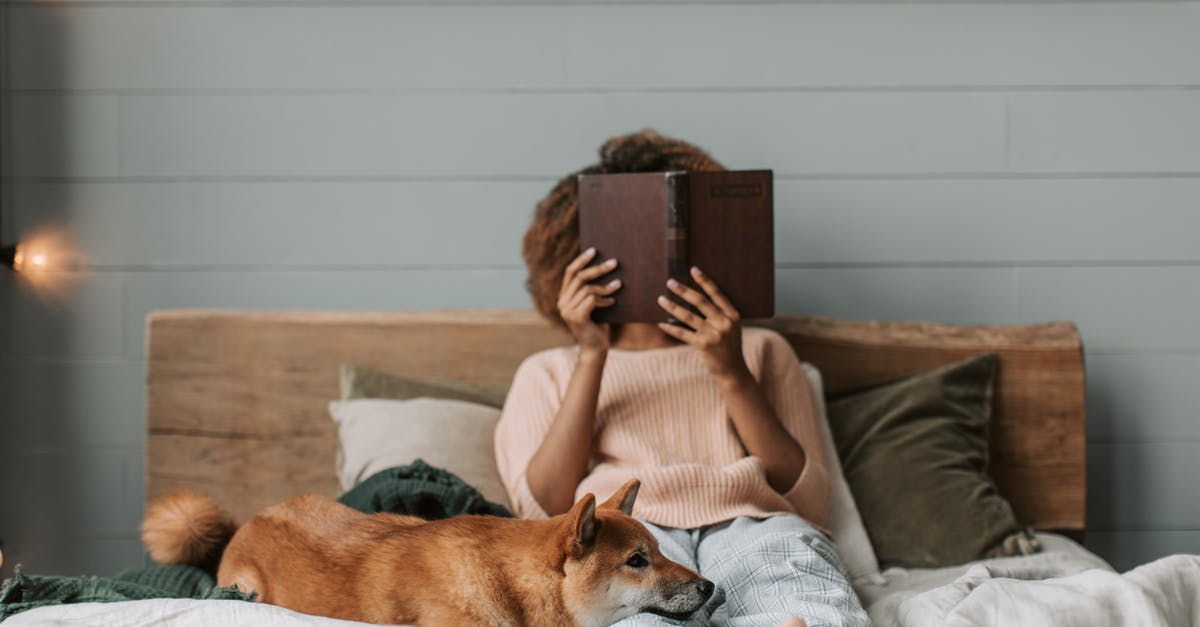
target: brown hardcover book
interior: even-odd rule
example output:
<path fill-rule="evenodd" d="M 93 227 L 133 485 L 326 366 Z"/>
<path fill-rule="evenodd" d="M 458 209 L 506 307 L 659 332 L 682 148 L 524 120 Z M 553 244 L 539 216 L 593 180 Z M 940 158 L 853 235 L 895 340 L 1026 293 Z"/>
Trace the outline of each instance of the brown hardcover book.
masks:
<path fill-rule="evenodd" d="M 593 246 L 597 249 L 596 262 L 616 257 L 619 268 L 595 281 L 598 285 L 620 277 L 623 285 L 614 295 L 616 304 L 594 310 L 595 322 L 666 322 L 672 319 L 655 301 L 660 294 L 682 303 L 665 285 L 670 276 L 704 293 L 688 273 L 693 264 L 709 275 L 745 319 L 774 316 L 773 184 L 772 170 L 744 170 L 740 171 L 694 172 L 678 171 L 579 175 L 579 210 L 581 251 Z"/>

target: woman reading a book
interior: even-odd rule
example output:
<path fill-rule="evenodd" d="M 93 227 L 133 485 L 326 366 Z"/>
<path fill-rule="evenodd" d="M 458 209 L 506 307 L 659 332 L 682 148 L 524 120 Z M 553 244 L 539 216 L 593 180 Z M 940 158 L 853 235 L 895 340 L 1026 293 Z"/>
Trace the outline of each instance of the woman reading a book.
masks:
<path fill-rule="evenodd" d="M 812 389 L 788 341 L 773 330 L 741 326 L 737 310 L 700 268 L 692 268 L 692 276 L 703 292 L 675 282 L 662 286 L 661 308 L 683 324 L 652 323 L 598 324 L 591 320 L 592 310 L 612 305 L 620 296 L 620 281 L 602 281 L 621 261 L 595 258 L 594 250 L 579 251 L 577 174 L 725 169 L 701 149 L 647 130 L 611 139 L 600 148 L 601 163 L 564 177 L 538 205 L 522 246 L 531 294 L 538 312 L 573 335 L 576 344 L 542 351 L 525 359 L 516 372 L 494 436 L 499 470 L 517 514 L 538 519 L 563 513 L 588 491 L 603 500 L 631 477 L 643 482 L 632 513 L 657 537 L 663 554 L 717 583 L 717 592 L 689 623 L 644 613 L 622 620 L 621 625 L 733 624 L 744 625 L 869 625 L 869 621 L 847 579 L 836 549 L 824 533 L 831 492 Z M 695 307 L 692 312 L 665 297 L 670 293 Z"/>

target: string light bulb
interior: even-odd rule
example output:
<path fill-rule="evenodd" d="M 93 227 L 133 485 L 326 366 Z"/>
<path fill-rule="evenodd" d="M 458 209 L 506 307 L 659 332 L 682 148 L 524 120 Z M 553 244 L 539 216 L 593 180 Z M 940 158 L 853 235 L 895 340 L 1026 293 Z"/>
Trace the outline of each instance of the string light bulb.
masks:
<path fill-rule="evenodd" d="M 45 252 L 28 252 L 23 244 L 0 247 L 0 264 L 9 267 L 18 272 L 37 271 L 49 269 L 49 259 Z"/>
<path fill-rule="evenodd" d="M 12 268 L 17 271 L 21 270 L 24 264 L 24 251 L 20 245 L 12 246 L 0 246 L 0 265 L 6 266 Z"/>

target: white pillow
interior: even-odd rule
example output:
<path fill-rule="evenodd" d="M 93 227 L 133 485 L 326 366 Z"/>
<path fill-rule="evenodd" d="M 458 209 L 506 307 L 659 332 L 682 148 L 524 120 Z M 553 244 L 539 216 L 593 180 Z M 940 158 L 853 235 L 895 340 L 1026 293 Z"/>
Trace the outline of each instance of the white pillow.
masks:
<path fill-rule="evenodd" d="M 845 477 L 829 426 L 824 398 L 822 378 L 818 370 L 809 363 L 802 362 L 817 404 L 824 448 L 829 465 L 832 487 L 832 497 L 828 526 L 847 568 L 850 581 L 854 583 L 868 582 L 878 584 L 886 582 L 879 571 L 878 561 Z"/>
<path fill-rule="evenodd" d="M 479 491 L 488 500 L 512 509 L 497 470 L 494 455 L 493 432 L 501 410 L 485 405 L 457 400 L 421 397 L 407 400 L 375 399 L 353 399 L 330 402 L 330 415 L 338 425 L 339 438 L 337 473 L 343 491 L 350 489 L 377 472 L 391 467 L 406 465 L 418 457 L 433 466 L 448 470 Z"/>

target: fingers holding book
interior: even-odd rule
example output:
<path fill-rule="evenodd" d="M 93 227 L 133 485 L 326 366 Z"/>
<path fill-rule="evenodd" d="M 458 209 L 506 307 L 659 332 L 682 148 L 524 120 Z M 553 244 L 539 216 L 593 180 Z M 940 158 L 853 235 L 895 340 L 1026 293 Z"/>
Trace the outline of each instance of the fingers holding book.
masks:
<path fill-rule="evenodd" d="M 695 347 L 703 353 L 710 372 L 717 377 L 739 373 L 745 368 L 741 348 L 740 315 L 712 280 L 694 266 L 691 270 L 692 276 L 705 292 L 705 295 L 673 279 L 668 280 L 667 285 L 670 290 L 695 308 L 697 313 L 663 296 L 658 297 L 659 306 L 687 327 L 664 323 L 657 324 L 667 334 Z"/>
<path fill-rule="evenodd" d="M 606 349 L 609 342 L 608 324 L 599 325 L 592 321 L 591 314 L 595 308 L 611 306 L 616 300 L 610 296 L 622 286 L 619 278 L 602 285 L 594 285 L 589 282 L 615 270 L 618 261 L 612 259 L 590 266 L 586 265 L 596 256 L 595 248 L 589 248 L 574 259 L 565 269 L 557 305 L 561 317 L 582 348 Z"/>
<path fill-rule="evenodd" d="M 712 301 L 731 322 L 736 323 L 740 321 L 740 314 L 711 278 L 706 275 L 697 267 L 693 266 L 690 271 L 693 278 L 707 294 Z"/>
<path fill-rule="evenodd" d="M 703 331 L 707 327 L 722 333 L 740 322 L 740 314 L 712 280 L 701 272 L 699 268 L 692 266 L 691 275 L 706 293 L 702 294 L 688 286 L 673 279 L 668 279 L 667 285 L 670 290 L 697 309 L 701 315 L 696 314 L 664 297 L 660 297 L 659 303 L 665 310 L 697 331 Z"/>
<path fill-rule="evenodd" d="M 592 266 L 586 265 L 596 255 L 595 248 L 589 248 L 573 260 L 566 268 L 563 279 L 563 286 L 560 296 L 567 293 L 575 293 L 595 279 L 614 270 L 617 266 L 617 260 L 612 258 Z"/>

